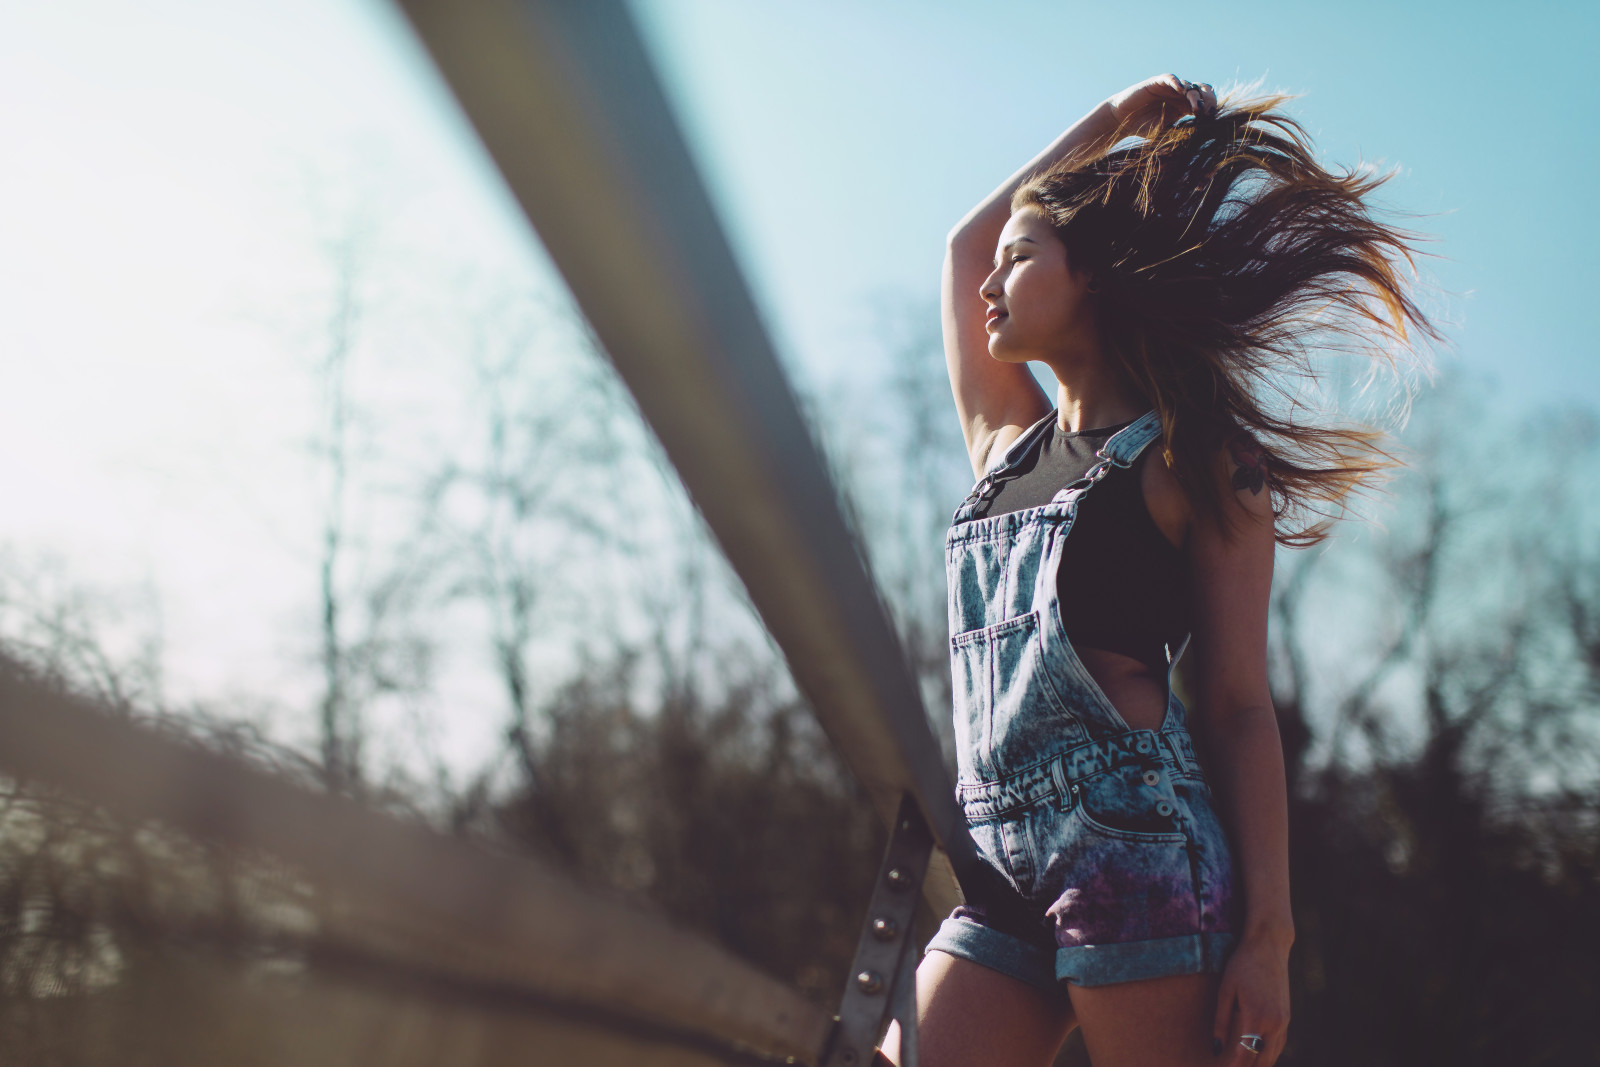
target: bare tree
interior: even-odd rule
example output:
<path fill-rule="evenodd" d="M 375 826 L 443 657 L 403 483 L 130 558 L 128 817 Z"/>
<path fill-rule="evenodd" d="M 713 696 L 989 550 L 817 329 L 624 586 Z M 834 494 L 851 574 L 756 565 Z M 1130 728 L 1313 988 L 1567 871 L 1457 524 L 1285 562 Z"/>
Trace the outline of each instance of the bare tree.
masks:
<path fill-rule="evenodd" d="M 353 215 L 339 235 L 325 245 L 332 283 L 315 371 L 319 405 L 317 434 L 311 447 L 319 475 L 316 656 L 322 687 L 316 710 L 319 754 L 324 785 L 335 792 L 365 789 L 366 715 L 375 700 L 388 697 L 415 699 L 428 690 L 436 635 L 417 623 L 416 614 L 428 595 L 438 561 L 425 517 L 407 537 L 397 538 L 355 526 L 356 508 L 384 489 L 371 477 L 368 462 L 380 445 L 357 391 L 356 362 L 363 349 L 362 325 L 368 298 L 368 263 L 375 238 L 372 229 Z M 425 516 L 438 500 L 426 491 L 418 502 Z"/>
<path fill-rule="evenodd" d="M 449 458 L 430 480 L 442 569 L 450 575 L 446 598 L 468 601 L 485 616 L 491 661 L 506 700 L 508 745 L 525 773 L 534 771 L 532 716 L 535 708 L 558 686 L 555 680 L 540 684 L 533 662 L 535 646 L 573 636 L 572 622 L 601 591 L 594 579 L 606 551 L 624 551 L 633 532 L 616 506 L 632 457 L 623 424 L 629 410 L 617 383 L 569 313 L 533 296 L 513 295 L 493 300 L 475 314 L 470 360 L 475 382 L 473 417 L 479 437 L 471 456 Z"/>
<path fill-rule="evenodd" d="M 342 599 L 337 576 L 346 546 L 346 520 L 350 457 L 351 405 L 348 368 L 355 341 L 359 315 L 360 239 L 349 232 L 333 244 L 334 288 L 325 349 L 319 370 L 322 393 L 322 435 L 317 452 L 325 467 L 326 486 L 323 499 L 319 577 L 320 664 L 323 677 L 323 693 L 319 707 L 320 749 L 325 783 L 330 790 L 344 791 L 353 787 L 360 778 L 360 736 L 352 701 L 349 657 L 342 629 Z"/>
<path fill-rule="evenodd" d="M 1385 525 L 1283 567 L 1273 604 L 1274 689 L 1281 719 L 1300 720 L 1320 755 L 1314 762 L 1294 759 L 1296 734 L 1284 732 L 1297 782 L 1291 801 L 1293 882 L 1296 894 L 1296 1034 L 1288 1058 L 1295 1063 L 1400 1062 L 1536 1062 L 1596 1046 L 1576 1004 L 1598 987 L 1585 971 L 1600 930 L 1588 915 L 1600 895 L 1600 792 L 1587 629 L 1600 614 L 1600 557 L 1576 547 L 1595 543 L 1580 463 L 1563 470 L 1534 422 L 1496 441 L 1517 441 L 1516 464 L 1497 463 L 1466 398 L 1447 390 L 1426 407 L 1410 438 L 1414 468 L 1397 483 Z M 1478 1019 L 1519 1016 L 1520 1043 Z M 1349 588 L 1359 589 L 1366 610 L 1344 613 Z"/>
<path fill-rule="evenodd" d="M 811 406 L 849 520 L 865 552 L 870 572 L 891 614 L 910 665 L 919 680 L 931 722 L 953 766 L 953 734 L 943 542 L 954 509 L 972 483 L 943 357 L 935 306 L 886 304 L 875 333 L 881 339 L 883 358 L 875 374 L 869 365 L 853 367 L 849 377 L 832 382 Z"/>

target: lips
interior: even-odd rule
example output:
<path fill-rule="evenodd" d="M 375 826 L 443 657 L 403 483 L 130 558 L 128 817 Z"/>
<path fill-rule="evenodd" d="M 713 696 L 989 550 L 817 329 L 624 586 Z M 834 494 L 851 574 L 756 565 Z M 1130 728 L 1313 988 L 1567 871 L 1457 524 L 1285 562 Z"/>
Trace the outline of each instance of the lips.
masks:
<path fill-rule="evenodd" d="M 985 321 L 986 327 L 993 325 L 1005 318 L 1007 314 L 997 308 L 990 308 L 986 316 Z"/>

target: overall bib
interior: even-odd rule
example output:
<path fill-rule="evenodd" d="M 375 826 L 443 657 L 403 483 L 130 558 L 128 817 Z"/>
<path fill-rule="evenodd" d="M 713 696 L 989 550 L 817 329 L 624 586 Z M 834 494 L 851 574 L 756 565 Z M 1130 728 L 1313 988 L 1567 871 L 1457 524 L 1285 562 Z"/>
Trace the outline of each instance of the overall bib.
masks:
<path fill-rule="evenodd" d="M 1233 870 L 1230 853 L 1185 725 L 1185 710 L 1171 688 L 1172 667 L 1183 649 L 1169 650 L 1166 712 L 1159 731 L 1131 729 L 1087 672 L 1066 637 L 1058 597 L 1057 568 L 1081 501 L 1114 466 L 1127 468 L 1159 434 L 1159 420 L 1151 411 L 1108 439 L 1087 475 L 1060 490 L 1046 506 L 974 519 L 1000 479 L 1037 445 L 1058 415 L 1053 412 L 1015 442 L 957 511 L 946 544 L 959 801 L 979 851 L 1028 904 L 1024 928 L 999 929 L 980 900 L 957 909 L 928 947 L 972 960 L 1043 988 L 1056 989 L 1058 980 L 1088 985 L 1220 970 L 1234 941 Z"/>

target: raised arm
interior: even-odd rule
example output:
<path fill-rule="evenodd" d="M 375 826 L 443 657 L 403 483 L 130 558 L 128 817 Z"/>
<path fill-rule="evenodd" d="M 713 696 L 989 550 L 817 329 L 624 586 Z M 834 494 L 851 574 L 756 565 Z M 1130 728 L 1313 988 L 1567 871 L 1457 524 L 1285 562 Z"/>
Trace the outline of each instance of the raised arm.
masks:
<path fill-rule="evenodd" d="M 1154 123 L 1170 121 L 1199 108 L 1216 106 L 1214 96 L 1202 96 L 1171 75 L 1160 75 L 1126 89 L 1098 105 L 968 213 L 948 235 L 942 282 L 942 320 L 946 360 L 958 413 L 975 475 L 981 475 L 989 460 L 1052 407 L 1025 364 L 1002 363 L 990 357 L 980 287 L 993 269 L 998 238 L 1009 217 L 1011 196 L 1029 177 L 1078 153 L 1090 154 L 1119 132 L 1134 133 Z"/>

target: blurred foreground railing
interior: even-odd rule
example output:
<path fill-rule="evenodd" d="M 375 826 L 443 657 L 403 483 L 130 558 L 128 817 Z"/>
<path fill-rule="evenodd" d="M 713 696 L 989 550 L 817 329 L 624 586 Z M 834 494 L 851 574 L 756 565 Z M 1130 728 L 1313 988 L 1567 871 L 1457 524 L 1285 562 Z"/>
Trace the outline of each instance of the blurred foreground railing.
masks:
<path fill-rule="evenodd" d="M 480 847 L 324 793 L 127 720 L 0 662 L 0 773 L 91 803 L 132 824 L 151 823 L 241 856 L 283 865 L 304 891 L 293 896 L 309 917 L 278 951 L 309 973 L 299 981 L 272 980 L 204 954 L 131 992 L 130 1017 L 113 1026 L 91 1005 L 53 1002 L 63 1020 L 57 1038 L 81 1043 L 85 1018 L 130 1042 L 101 1060 L 74 1046 L 62 1062 L 254 1062 L 304 1065 L 359 1062 L 416 1063 L 724 1064 L 793 1057 L 812 1063 L 826 1038 L 830 1020 L 797 993 L 705 941 L 648 915 L 592 893 L 532 861 L 491 855 Z M 179 922 L 176 940 L 203 944 L 207 931 Z M 229 942 L 226 931 L 211 931 L 213 941 Z"/>
<path fill-rule="evenodd" d="M 822 724 L 887 823 L 896 815 L 903 792 L 914 795 L 939 844 L 961 868 L 975 857 L 915 680 L 838 505 L 838 499 L 623 2 L 613 0 L 400 0 L 411 19 L 738 574 Z M 948 866 L 941 859 L 925 890 L 934 912 L 942 915 L 961 900 Z"/>
<path fill-rule="evenodd" d="M 961 900 L 955 873 L 970 879 L 983 871 L 958 807 L 912 673 L 838 506 L 837 498 L 623 0 L 399 0 L 409 16 L 739 576 L 820 722 L 894 834 L 924 825 L 941 851 L 916 863 L 917 883 L 927 901 L 924 919 L 941 916 Z M 861 963 L 875 948 L 864 932 L 856 977 L 845 992 L 837 1061 L 848 1064 L 869 1054 L 890 999 L 905 1001 L 916 954 L 903 950 L 887 976 Z M 910 940 L 910 921 L 897 925 L 897 950 Z"/>

